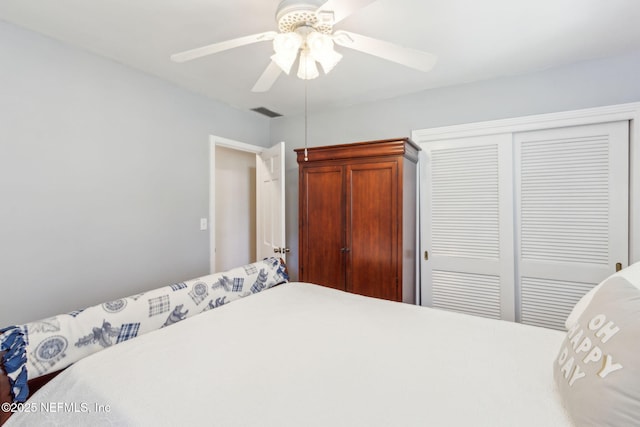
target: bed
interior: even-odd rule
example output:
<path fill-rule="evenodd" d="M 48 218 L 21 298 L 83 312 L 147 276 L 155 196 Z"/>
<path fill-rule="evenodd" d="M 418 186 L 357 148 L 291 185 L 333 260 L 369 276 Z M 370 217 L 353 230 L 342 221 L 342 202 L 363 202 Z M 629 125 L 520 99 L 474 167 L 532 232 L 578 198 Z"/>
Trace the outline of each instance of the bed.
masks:
<path fill-rule="evenodd" d="M 615 363 L 609 363 L 608 379 L 623 376 L 631 388 L 616 383 L 613 391 L 588 383 L 600 404 L 593 404 L 579 387 L 591 377 L 590 364 L 577 368 L 583 356 L 594 353 L 583 344 L 588 334 L 592 332 L 592 348 L 605 335 L 607 345 L 621 341 L 631 329 L 631 339 L 637 339 L 638 307 L 632 307 L 631 321 L 593 321 L 602 312 L 600 294 L 611 293 L 606 286 L 584 298 L 574 314 L 569 333 L 552 330 L 364 297 L 308 283 L 283 283 L 167 327 L 158 329 L 85 357 L 61 372 L 21 405 L 16 404 L 5 426 L 50 425 L 160 426 L 164 425 L 271 426 L 501 426 L 629 425 L 638 423 L 638 371 L 630 360 L 637 358 L 637 343 L 629 357 L 615 347 Z M 636 298 L 637 288 L 619 275 L 613 279 L 615 295 L 622 285 L 625 301 Z M 615 402 L 621 389 L 625 395 L 622 406 Z M 601 356 L 610 354 L 604 343 L 600 343 Z M 592 406 L 598 406 L 599 416 L 589 412 Z M 576 390 L 580 392 L 577 398 L 565 395 Z M 564 353 L 576 349 L 576 358 Z M 568 366 L 569 356 L 577 362 Z M 605 305 L 612 297 L 606 294 Z"/>

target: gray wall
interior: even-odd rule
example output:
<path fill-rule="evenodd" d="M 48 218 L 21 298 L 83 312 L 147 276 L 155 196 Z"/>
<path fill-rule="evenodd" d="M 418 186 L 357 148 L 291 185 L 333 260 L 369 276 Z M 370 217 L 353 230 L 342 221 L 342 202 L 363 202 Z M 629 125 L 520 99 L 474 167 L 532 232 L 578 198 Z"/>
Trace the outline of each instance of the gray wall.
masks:
<path fill-rule="evenodd" d="M 585 62 L 547 70 L 533 74 L 509 77 L 425 91 L 417 94 L 391 99 L 385 101 L 329 111 L 310 113 L 308 121 L 309 130 L 308 141 L 309 146 L 327 145 L 390 138 L 411 136 L 412 130 L 570 110 L 640 101 L 640 51 L 631 54 L 605 59 Z M 271 142 L 287 141 L 287 243 L 292 252 L 288 259 L 288 265 L 293 278 L 297 278 L 298 234 L 297 213 L 298 173 L 293 149 L 303 146 L 304 130 L 304 118 L 300 116 L 274 119 L 271 124 L 270 136 Z"/>
<path fill-rule="evenodd" d="M 208 217 L 209 135 L 213 134 L 233 139 L 268 145 L 269 120 L 251 112 L 242 112 L 193 94 L 153 77 L 0 21 L 0 229 L 0 327 L 30 321 L 206 274 L 209 267 L 209 232 L 199 230 L 199 218 Z"/>
<path fill-rule="evenodd" d="M 303 146 L 303 117 L 285 117 L 269 121 L 257 114 L 234 110 L 147 75 L 0 21 L 0 184 L 0 326 L 29 321 L 205 274 L 208 270 L 208 232 L 199 231 L 199 218 L 208 216 L 208 135 L 212 134 L 265 146 L 283 140 L 287 142 L 287 235 L 292 254 L 287 258 L 293 278 L 297 277 L 297 167 L 292 149 Z M 310 114 L 309 145 L 314 146 L 405 136 L 417 129 L 630 102 L 640 101 L 640 51 L 630 55 L 581 63 L 531 74 L 437 89 L 381 102 Z"/>

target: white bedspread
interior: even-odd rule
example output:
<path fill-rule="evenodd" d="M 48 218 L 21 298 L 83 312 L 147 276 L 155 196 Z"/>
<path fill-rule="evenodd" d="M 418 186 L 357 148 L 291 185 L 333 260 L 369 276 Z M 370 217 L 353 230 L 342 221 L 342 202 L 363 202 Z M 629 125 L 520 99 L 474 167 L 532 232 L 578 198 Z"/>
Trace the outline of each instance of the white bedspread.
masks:
<path fill-rule="evenodd" d="M 561 332 L 357 296 L 310 284 L 290 283 L 252 296 L 123 343 L 83 359 L 54 379 L 28 401 L 35 413 L 14 414 L 6 426 L 26 425 L 211 426 L 543 426 L 563 426 L 571 424 L 559 401 L 553 381 L 552 365 L 564 336 Z"/>

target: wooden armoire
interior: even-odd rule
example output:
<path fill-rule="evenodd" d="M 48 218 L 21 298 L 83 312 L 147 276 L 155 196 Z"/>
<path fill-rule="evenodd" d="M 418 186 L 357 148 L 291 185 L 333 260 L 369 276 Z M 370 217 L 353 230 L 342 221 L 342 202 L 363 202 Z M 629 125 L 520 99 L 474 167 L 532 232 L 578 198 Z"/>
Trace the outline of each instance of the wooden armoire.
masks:
<path fill-rule="evenodd" d="M 415 304 L 416 272 L 416 198 L 418 146 L 407 138 L 308 148 L 305 160 L 305 149 L 296 149 L 299 172 L 299 280 L 368 296 Z"/>

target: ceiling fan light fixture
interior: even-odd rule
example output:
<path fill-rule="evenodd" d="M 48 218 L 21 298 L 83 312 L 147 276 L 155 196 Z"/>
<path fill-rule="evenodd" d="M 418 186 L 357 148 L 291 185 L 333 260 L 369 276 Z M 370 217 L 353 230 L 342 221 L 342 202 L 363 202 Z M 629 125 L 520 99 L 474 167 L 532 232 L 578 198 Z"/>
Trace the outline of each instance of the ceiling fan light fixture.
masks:
<path fill-rule="evenodd" d="M 342 55 L 334 50 L 334 43 L 331 36 L 314 31 L 309 34 L 306 39 L 306 43 L 309 48 L 309 51 L 314 60 L 320 63 L 325 73 L 326 74 L 330 72 L 342 58 Z"/>
<path fill-rule="evenodd" d="M 295 32 L 288 32 L 286 33 L 278 33 L 276 36 L 275 34 L 273 43 L 275 52 L 280 53 L 297 53 L 303 42 L 302 36 Z"/>
<path fill-rule="evenodd" d="M 283 71 L 288 75 L 289 75 L 292 67 L 296 59 L 296 55 L 291 56 L 289 55 L 285 55 L 276 53 L 271 56 L 271 60 Z"/>
<path fill-rule="evenodd" d="M 290 71 L 297 57 L 300 48 L 303 42 L 302 38 L 299 34 L 292 32 L 288 33 L 283 33 L 277 34 L 274 38 L 273 45 L 275 54 L 270 57 L 285 73 L 289 74 Z"/>
<path fill-rule="evenodd" d="M 325 53 L 319 57 L 315 57 L 316 61 L 320 63 L 322 67 L 325 74 L 328 74 L 338 63 L 342 59 L 342 55 L 335 51 L 331 50 L 331 51 Z"/>
<path fill-rule="evenodd" d="M 314 58 L 310 54 L 308 49 L 304 49 L 300 52 L 299 69 L 298 67 L 297 77 L 304 80 L 308 80 L 318 78 L 319 74 Z"/>
<path fill-rule="evenodd" d="M 333 49 L 333 42 L 330 36 L 320 33 L 316 31 L 312 31 L 307 34 L 306 39 L 306 43 L 310 50 L 313 54 L 318 53 L 325 52 Z"/>

